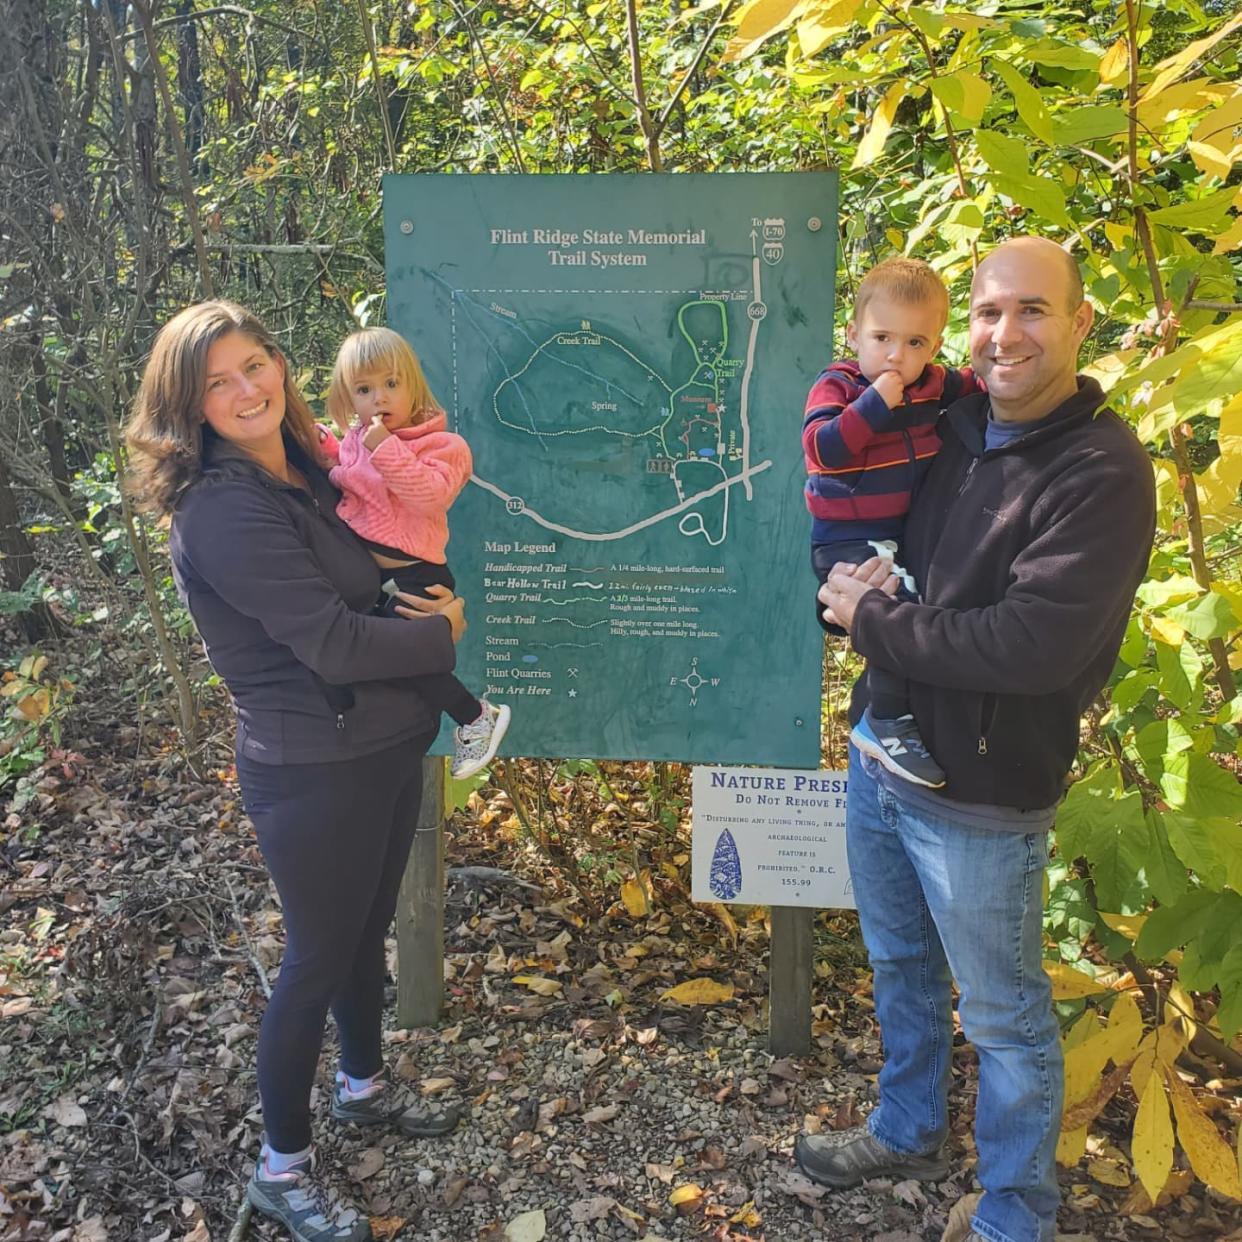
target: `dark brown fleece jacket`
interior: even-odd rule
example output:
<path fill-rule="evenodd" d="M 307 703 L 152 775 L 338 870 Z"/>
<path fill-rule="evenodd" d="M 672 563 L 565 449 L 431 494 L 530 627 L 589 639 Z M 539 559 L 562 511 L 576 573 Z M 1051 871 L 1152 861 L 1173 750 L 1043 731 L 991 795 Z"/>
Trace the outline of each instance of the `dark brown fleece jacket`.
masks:
<path fill-rule="evenodd" d="M 922 588 L 923 603 L 902 602 L 872 591 L 860 601 L 851 630 L 855 649 L 876 665 L 900 671 L 910 680 L 910 703 L 924 741 L 948 775 L 943 794 L 959 800 L 1028 809 L 1050 806 L 1060 798 L 1077 749 L 1080 716 L 1106 682 L 1114 666 L 1135 593 L 1148 563 L 1154 532 L 1155 499 L 1152 463 L 1132 431 L 1103 405 L 1103 394 L 1096 381 L 1080 377 L 1078 392 L 1028 435 L 991 451 L 983 451 L 988 397 L 977 393 L 952 405 L 941 427 L 944 445 L 914 500 L 907 523 L 903 563 Z M 866 702 L 865 682 L 855 692 L 856 713 Z"/>

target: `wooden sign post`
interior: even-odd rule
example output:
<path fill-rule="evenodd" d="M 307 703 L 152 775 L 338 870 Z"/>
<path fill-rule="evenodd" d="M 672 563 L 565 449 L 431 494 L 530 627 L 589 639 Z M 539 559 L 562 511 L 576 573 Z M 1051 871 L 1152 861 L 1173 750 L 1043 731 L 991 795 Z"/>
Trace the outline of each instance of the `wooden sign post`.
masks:
<path fill-rule="evenodd" d="M 398 955 L 398 1022 L 401 1027 L 432 1026 L 438 1022 L 444 1006 L 444 906 L 445 880 L 443 831 L 446 758 L 430 756 L 423 759 L 423 789 L 413 844 L 401 886 L 396 916 Z"/>

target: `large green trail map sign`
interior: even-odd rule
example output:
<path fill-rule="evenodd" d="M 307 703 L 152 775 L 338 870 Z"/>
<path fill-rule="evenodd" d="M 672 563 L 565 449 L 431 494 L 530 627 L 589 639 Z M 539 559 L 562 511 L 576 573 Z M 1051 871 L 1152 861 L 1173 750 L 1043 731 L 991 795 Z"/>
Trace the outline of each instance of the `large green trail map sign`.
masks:
<path fill-rule="evenodd" d="M 459 676 L 476 692 L 513 706 L 513 722 L 503 754 L 817 766 L 822 635 L 815 621 L 799 435 L 805 393 L 829 355 L 832 326 L 836 185 L 833 173 L 573 176 L 388 176 L 384 188 L 389 323 L 413 343 L 452 428 L 470 442 L 475 475 L 451 511 L 449 557 L 471 626 L 459 649 Z"/>

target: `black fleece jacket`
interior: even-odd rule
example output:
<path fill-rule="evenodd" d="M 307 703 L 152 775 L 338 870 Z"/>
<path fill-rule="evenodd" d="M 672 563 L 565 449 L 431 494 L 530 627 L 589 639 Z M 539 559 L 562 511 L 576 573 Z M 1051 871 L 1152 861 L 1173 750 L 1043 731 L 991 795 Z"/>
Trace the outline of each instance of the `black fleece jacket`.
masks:
<path fill-rule="evenodd" d="M 171 526 L 170 547 L 175 583 L 195 622 L 211 663 L 229 688 L 237 710 L 239 751 L 255 761 L 270 764 L 315 763 L 354 758 L 436 730 L 439 719 L 403 678 L 453 671 L 455 651 L 447 618 L 404 619 L 370 615 L 380 593 L 380 572 L 362 543 L 335 514 L 339 495 L 323 471 L 287 443 L 290 459 L 305 475 L 312 493 L 282 482 L 214 436 L 206 442 L 204 471 L 179 501 Z M 322 682 L 352 690 L 353 706 L 341 712 L 329 704 Z"/>
<path fill-rule="evenodd" d="M 1044 808 L 1058 802 L 1077 749 L 1081 715 L 1106 682 L 1114 665 L 1136 591 L 1147 567 L 1154 534 L 1155 499 L 1152 463 L 1136 437 L 1103 403 L 1098 383 L 1080 376 L 1078 391 L 1039 428 L 1012 443 L 984 452 L 987 394 L 973 394 L 950 407 L 941 429 L 944 445 L 910 508 L 904 545 L 904 563 L 922 588 L 923 603 L 897 601 L 876 591 L 867 594 L 856 609 L 851 636 L 855 649 L 879 666 L 900 671 L 910 680 L 910 705 L 924 741 L 948 775 L 943 794 L 960 800 L 1026 809 Z M 855 693 L 855 712 L 866 703 L 865 683 Z"/>

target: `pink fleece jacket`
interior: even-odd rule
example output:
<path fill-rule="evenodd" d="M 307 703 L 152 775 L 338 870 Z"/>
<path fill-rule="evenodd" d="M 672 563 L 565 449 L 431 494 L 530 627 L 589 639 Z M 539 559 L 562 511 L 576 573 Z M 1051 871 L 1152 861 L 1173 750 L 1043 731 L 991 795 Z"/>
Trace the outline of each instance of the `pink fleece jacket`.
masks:
<path fill-rule="evenodd" d="M 337 464 L 329 470 L 330 480 L 344 493 L 336 512 L 360 537 L 400 549 L 413 558 L 445 564 L 448 537 L 447 511 L 472 474 L 472 457 L 465 439 L 446 430 L 446 415 L 438 410 L 422 423 L 397 430 L 371 451 L 362 444 L 366 428 L 355 424 L 340 442 L 329 431 L 322 431 L 321 447 Z"/>

